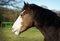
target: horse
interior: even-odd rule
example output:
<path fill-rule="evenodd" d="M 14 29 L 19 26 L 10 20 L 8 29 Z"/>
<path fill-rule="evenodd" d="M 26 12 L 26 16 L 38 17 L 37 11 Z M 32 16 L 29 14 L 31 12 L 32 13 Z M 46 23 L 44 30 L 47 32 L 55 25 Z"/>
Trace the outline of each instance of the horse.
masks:
<path fill-rule="evenodd" d="M 27 3 L 24 2 L 24 5 L 22 11 L 19 16 L 15 22 L 12 27 L 12 32 L 13 32 L 17 35 L 18 35 L 32 27 L 36 27 L 43 35 L 44 37 L 44 41 L 60 41 L 60 19 L 59 15 L 58 17 L 56 13 L 48 9 L 42 7 L 35 4 L 31 4 Z"/>

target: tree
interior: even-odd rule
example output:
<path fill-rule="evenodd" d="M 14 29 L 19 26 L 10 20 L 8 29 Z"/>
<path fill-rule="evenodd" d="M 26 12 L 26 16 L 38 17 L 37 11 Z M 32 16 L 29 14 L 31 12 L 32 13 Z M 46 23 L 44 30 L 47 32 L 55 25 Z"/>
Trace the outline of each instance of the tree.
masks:
<path fill-rule="evenodd" d="M 8 6 L 6 7 L 11 6 L 15 8 L 20 9 L 22 8 L 16 5 L 19 4 L 20 4 L 24 1 L 22 0 L 17 1 L 19 0 L 0 0 L 0 7 L 6 6 Z"/>
<path fill-rule="evenodd" d="M 10 13 L 14 11 L 9 12 L 10 10 L 7 9 L 8 6 L 12 6 L 13 8 L 18 10 L 18 9 L 21 9 L 21 7 L 19 7 L 21 5 L 17 6 L 17 4 L 21 4 L 23 2 L 23 0 L 0 0 L 0 22 L 4 21 L 5 18 L 6 20 L 10 18 L 12 20 L 10 17 L 12 16 L 10 16 L 12 13 Z M 6 9 L 4 9 L 4 6 L 6 6 Z M 16 15 L 16 13 L 14 15 L 18 16 Z M 8 14 L 9 16 L 7 16 Z M 7 19 L 6 17 L 8 17 Z M 6 17 L 5 16 L 6 15 Z M 16 11 L 17 12 L 17 11 Z M 10 21 L 10 20 L 9 21 Z"/>
<path fill-rule="evenodd" d="M 0 0 L 0 6 L 8 5 L 7 4 L 11 1 L 9 0 Z"/>

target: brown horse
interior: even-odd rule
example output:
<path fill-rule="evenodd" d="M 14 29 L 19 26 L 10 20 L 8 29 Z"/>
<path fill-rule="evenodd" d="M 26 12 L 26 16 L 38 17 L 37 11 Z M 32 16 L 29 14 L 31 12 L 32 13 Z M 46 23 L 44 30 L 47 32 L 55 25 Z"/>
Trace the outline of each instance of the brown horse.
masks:
<path fill-rule="evenodd" d="M 57 16 L 56 13 L 53 12 L 50 10 L 41 7 L 34 4 L 29 4 L 24 2 L 24 6 L 21 13 L 20 13 L 21 14 L 20 17 L 16 21 L 18 21 L 19 20 L 20 22 L 18 22 L 18 23 L 17 22 L 15 23 L 16 25 L 15 26 L 13 25 L 13 32 L 15 32 L 15 34 L 17 34 L 18 35 L 19 33 L 21 33 L 32 27 L 35 27 L 41 31 L 42 34 L 44 35 L 44 41 L 60 41 L 60 17 Z M 18 24 L 20 24 L 20 26 L 17 26 Z M 22 20 L 21 22 L 20 20 Z M 16 23 L 17 23 L 17 24 Z M 15 27 L 16 26 L 16 27 Z M 18 28 L 17 27 L 18 27 Z M 17 28 L 17 29 L 16 29 Z"/>

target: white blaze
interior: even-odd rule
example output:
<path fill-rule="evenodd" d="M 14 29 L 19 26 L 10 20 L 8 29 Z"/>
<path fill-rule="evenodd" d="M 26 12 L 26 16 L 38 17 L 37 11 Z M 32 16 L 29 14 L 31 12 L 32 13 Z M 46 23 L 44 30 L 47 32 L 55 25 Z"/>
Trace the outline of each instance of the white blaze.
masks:
<path fill-rule="evenodd" d="M 15 32 L 16 35 L 18 35 L 20 31 L 20 27 L 23 25 L 21 25 L 22 19 L 20 15 L 15 22 L 12 27 L 13 28 L 12 32 Z"/>
<path fill-rule="evenodd" d="M 19 35 L 21 29 L 20 29 L 22 25 L 21 24 L 22 20 L 21 15 L 20 15 L 15 22 L 12 27 L 13 30 L 11 31 L 13 32 L 17 35 Z M 25 10 L 24 11 L 19 14 L 23 14 Z"/>

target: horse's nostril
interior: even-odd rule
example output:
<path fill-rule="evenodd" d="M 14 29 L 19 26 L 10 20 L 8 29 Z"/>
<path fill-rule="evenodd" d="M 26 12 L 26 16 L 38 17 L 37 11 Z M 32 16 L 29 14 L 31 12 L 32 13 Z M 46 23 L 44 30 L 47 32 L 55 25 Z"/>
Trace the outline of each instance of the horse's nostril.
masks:
<path fill-rule="evenodd" d="M 15 32 L 14 28 L 12 28 L 12 32 Z"/>

